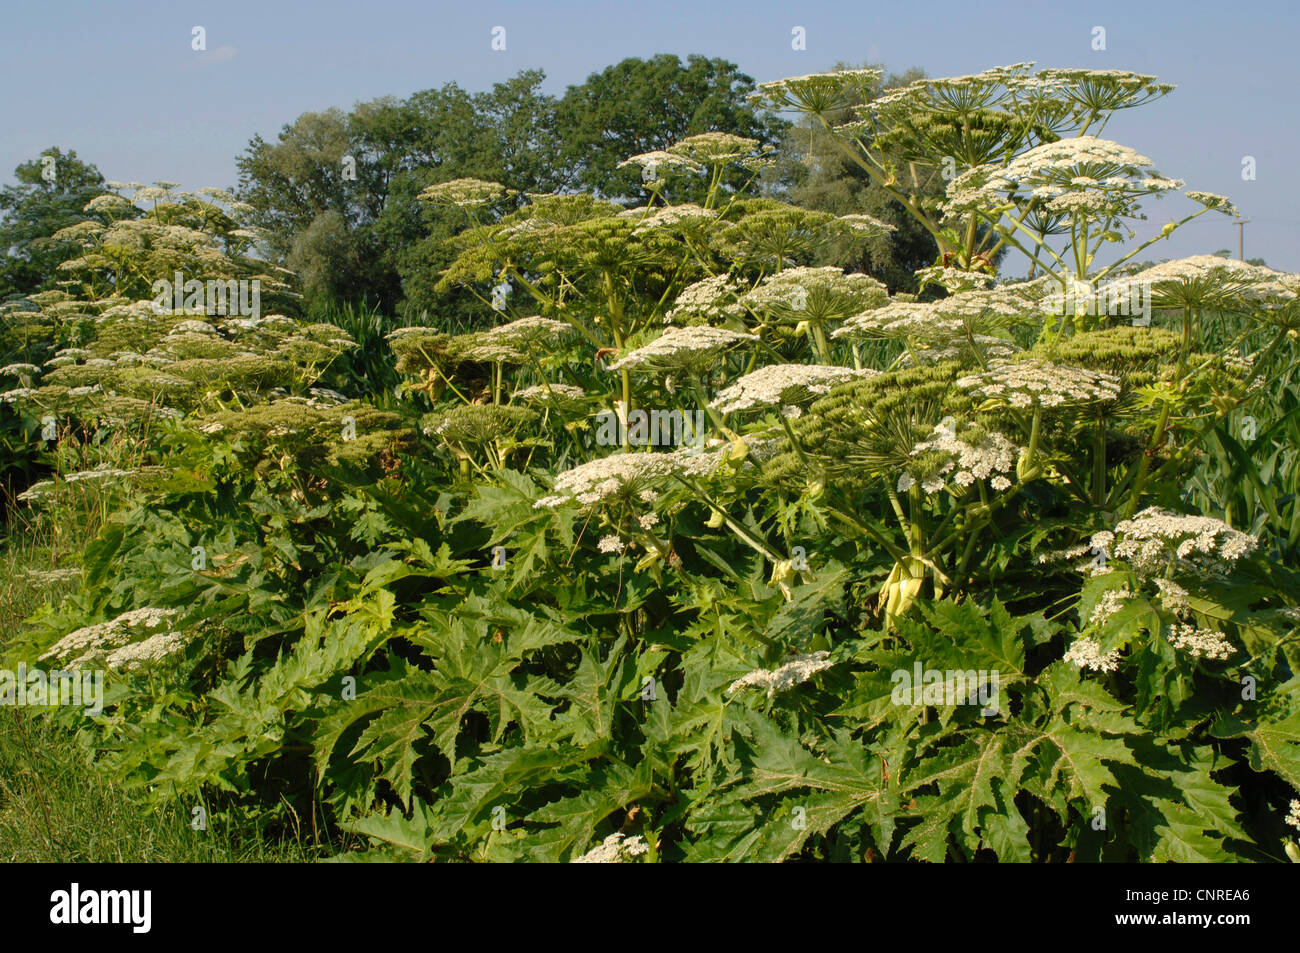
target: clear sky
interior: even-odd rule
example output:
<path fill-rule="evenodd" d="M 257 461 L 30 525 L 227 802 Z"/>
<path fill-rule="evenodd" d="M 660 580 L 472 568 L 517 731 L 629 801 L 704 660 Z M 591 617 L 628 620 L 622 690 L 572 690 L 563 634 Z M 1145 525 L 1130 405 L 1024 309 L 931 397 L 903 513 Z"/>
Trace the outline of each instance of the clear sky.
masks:
<path fill-rule="evenodd" d="M 159 2 L 80 0 L 20 4 L 9 0 L 0 14 L 0 181 L 11 182 L 13 167 L 51 145 L 74 149 L 114 181 L 173 179 L 187 188 L 236 184 L 235 157 L 256 132 L 269 140 L 300 113 L 387 95 L 402 96 L 453 81 L 470 90 L 481 90 L 526 68 L 544 69 L 553 93 L 624 57 L 697 53 L 728 58 L 759 82 L 827 69 L 837 61 L 880 61 L 894 71 L 920 65 L 931 76 L 958 75 L 1029 59 L 1043 66 L 1110 68 L 1152 73 L 1179 88 L 1165 100 L 1116 116 L 1104 134 L 1149 155 L 1163 174 L 1235 199 L 1246 219 L 1246 256 L 1263 256 L 1272 266 L 1300 272 L 1300 55 L 1300 5 L 1293 0 L 1070 2 L 1060 0 L 799 2 L 686 0 L 525 0 L 518 2 L 367 0 Z M 1175 257 L 1237 247 L 1237 226 L 1218 214 L 1204 216 L 1144 257 Z M 1150 203 L 1142 238 L 1194 205 L 1179 197 Z M 190 48 L 194 26 L 206 29 L 206 53 Z M 1256 180 L 1242 181 L 1242 158 L 1256 157 Z M 791 49 L 791 29 L 805 27 L 807 49 Z M 492 50 L 492 29 L 505 26 L 506 51 Z M 1093 28 L 1105 28 L 1106 50 L 1093 51 Z"/>

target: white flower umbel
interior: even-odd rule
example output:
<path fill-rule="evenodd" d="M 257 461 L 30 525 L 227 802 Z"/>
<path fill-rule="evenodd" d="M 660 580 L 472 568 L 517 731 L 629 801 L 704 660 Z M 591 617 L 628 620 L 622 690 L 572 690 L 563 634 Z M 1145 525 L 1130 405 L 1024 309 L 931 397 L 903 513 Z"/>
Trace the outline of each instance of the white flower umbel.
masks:
<path fill-rule="evenodd" d="M 0 376 L 8 376 L 22 378 L 38 374 L 42 371 L 38 366 L 28 363 L 16 363 L 0 368 Z"/>
<path fill-rule="evenodd" d="M 419 198 L 434 204 L 455 206 L 464 209 L 475 208 L 517 193 L 497 183 L 474 178 L 459 178 L 427 187 L 419 194 Z"/>
<path fill-rule="evenodd" d="M 736 382 L 719 393 L 711 405 L 722 414 L 759 410 L 775 406 L 796 405 L 829 393 L 834 385 L 859 377 L 873 376 L 876 372 L 870 369 L 856 370 L 834 366 L 816 365 L 778 364 L 763 367 L 739 378 Z"/>
<path fill-rule="evenodd" d="M 105 660 L 108 667 L 117 670 L 131 670 L 136 669 L 147 663 L 160 660 L 176 652 L 184 647 L 185 641 L 182 635 L 175 632 L 167 631 L 154 634 L 139 642 L 129 643 L 108 653 Z"/>
<path fill-rule="evenodd" d="M 1028 359 L 1019 361 L 998 360 L 984 373 L 967 376 L 956 381 L 957 386 L 972 390 L 983 397 L 1004 399 L 1010 406 L 1020 408 L 1054 408 L 1069 405 L 1116 400 L 1120 393 L 1120 382 L 1114 375 L 1061 365 L 1038 359 Z"/>
<path fill-rule="evenodd" d="M 1166 610 L 1181 618 L 1191 611 L 1189 596 L 1187 590 L 1171 580 L 1163 578 L 1156 578 L 1155 583 L 1160 593 L 1161 603 Z"/>
<path fill-rule="evenodd" d="M 1233 652 L 1233 647 L 1222 634 L 1214 631 L 1201 629 L 1186 623 L 1175 623 L 1167 628 L 1166 637 L 1173 647 L 1188 654 L 1194 659 L 1204 658 L 1226 660 Z"/>
<path fill-rule="evenodd" d="M 1300 799 L 1291 799 L 1289 807 L 1289 814 L 1284 821 L 1288 824 L 1300 830 Z"/>
<path fill-rule="evenodd" d="M 713 462 L 710 453 L 690 454 L 678 451 L 673 453 L 654 453 L 638 452 L 618 453 L 586 462 L 559 474 L 554 483 L 555 494 L 536 501 L 534 508 L 552 507 L 571 499 L 585 505 L 595 505 L 614 498 L 639 494 L 677 473 L 686 474 L 706 472 L 705 468 Z"/>
<path fill-rule="evenodd" d="M 1165 178 L 1154 170 L 1150 159 L 1119 143 L 1091 136 L 1076 136 L 1041 144 L 1012 159 L 1006 166 L 987 165 L 974 168 L 951 181 L 944 210 L 950 215 L 961 215 L 975 208 L 997 205 L 1002 194 L 1023 196 L 1028 194 L 1046 214 L 1106 220 L 1121 216 L 1136 217 L 1139 198 L 1183 187 L 1182 181 Z"/>
<path fill-rule="evenodd" d="M 533 385 L 515 392 L 512 396 L 515 400 L 544 402 L 549 401 L 574 401 L 579 400 L 586 396 L 586 392 L 582 387 L 560 383 Z"/>
<path fill-rule="evenodd" d="M 1236 301 L 1294 300 L 1296 293 L 1287 274 L 1263 266 L 1213 255 L 1199 255 L 1165 262 L 1125 276 L 1103 286 L 1097 291 L 1098 297 L 1117 295 L 1132 287 L 1149 287 L 1152 307 L 1171 309 L 1209 307 Z"/>
<path fill-rule="evenodd" d="M 1106 621 L 1124 607 L 1133 594 L 1128 588 L 1106 590 L 1097 601 L 1089 618 L 1089 625 L 1104 625 Z"/>
<path fill-rule="evenodd" d="M 723 132 L 713 131 L 691 136 L 679 141 L 669 148 L 668 152 L 673 155 L 683 157 L 705 165 L 714 165 L 749 158 L 763 153 L 764 149 L 758 140 Z"/>
<path fill-rule="evenodd" d="M 756 335 L 707 326 L 689 327 L 671 327 L 653 341 L 634 350 L 609 366 L 610 370 L 632 369 L 637 371 L 678 370 L 702 371 L 712 366 L 721 355 L 738 346 L 760 340 Z"/>
<path fill-rule="evenodd" d="M 806 655 L 799 655 L 774 670 L 758 669 L 747 674 L 736 680 L 729 686 L 728 693 L 734 693 L 746 688 L 757 688 L 765 690 L 769 699 L 776 693 L 785 691 L 812 678 L 817 673 L 832 667 L 835 663 L 829 660 L 829 651 L 819 651 Z"/>
<path fill-rule="evenodd" d="M 707 322 L 740 315 L 744 309 L 736 302 L 740 291 L 739 285 L 730 275 L 722 274 L 697 281 L 683 288 L 675 300 L 674 306 L 665 314 L 664 323 L 685 323 L 691 318 L 701 318 Z"/>
<path fill-rule="evenodd" d="M 1098 641 L 1091 637 L 1084 637 L 1075 641 L 1064 656 L 1064 660 L 1082 669 L 1104 672 L 1112 672 L 1117 670 L 1120 656 L 1118 649 L 1102 654 Z"/>
<path fill-rule="evenodd" d="M 976 427 L 968 427 L 959 437 L 955 429 L 942 423 L 935 426 L 930 438 L 915 445 L 910 454 L 914 462 L 901 474 L 897 486 L 898 492 L 905 492 L 919 482 L 925 494 L 933 494 L 947 487 L 956 494 L 978 481 L 989 480 L 993 489 L 1000 491 L 1010 488 L 1012 482 L 1005 476 L 1015 470 L 1020 448 L 999 432 L 988 432 Z"/>
<path fill-rule="evenodd" d="M 639 220 L 637 227 L 633 229 L 633 234 L 640 234 L 647 231 L 665 229 L 675 226 L 690 225 L 701 225 L 717 217 L 718 213 L 691 203 L 679 205 L 660 207 Z"/>
<path fill-rule="evenodd" d="M 793 109 L 816 114 L 848 107 L 870 98 L 870 93 L 883 76 L 881 70 L 869 68 L 858 68 L 800 76 L 759 84 L 751 97 L 755 101 L 772 107 L 777 110 Z"/>
<path fill-rule="evenodd" d="M 570 863 L 623 863 L 648 852 L 649 848 L 640 834 L 627 838 L 621 833 L 614 833 L 605 838 L 603 842 L 582 856 L 572 859 Z"/>
<path fill-rule="evenodd" d="M 703 166 L 689 157 L 660 150 L 657 150 L 633 156 L 619 163 L 617 168 L 637 167 L 643 170 L 646 180 L 650 182 L 656 181 L 659 175 L 668 172 L 691 174 L 702 172 Z"/>
<path fill-rule="evenodd" d="M 113 652 L 127 645 L 135 635 L 164 627 L 170 618 L 178 614 L 177 610 L 147 607 L 126 612 L 110 620 L 80 628 L 66 635 L 41 656 L 41 660 L 53 658 L 66 659 L 77 653 L 83 653 L 70 664 L 74 668 L 82 661 L 107 653 L 110 659 Z M 138 658 L 129 654 L 121 657 L 123 662 L 153 657 L 152 653 L 163 651 L 164 643 L 157 642 L 144 649 Z"/>
<path fill-rule="evenodd" d="M 836 217 L 835 222 L 847 227 L 850 231 L 870 233 L 888 232 L 897 231 L 895 226 L 881 221 L 869 215 L 857 213 Z"/>
<path fill-rule="evenodd" d="M 740 298 L 741 303 L 754 312 L 787 322 L 812 321 L 838 321 L 866 309 L 883 305 L 889 301 L 886 286 L 866 274 L 846 274 L 840 267 L 826 266 L 788 268 L 767 277 Z"/>
<path fill-rule="evenodd" d="M 574 333 L 574 327 L 564 321 L 534 315 L 522 318 L 490 329 L 484 333 L 485 338 L 510 345 L 529 344 L 552 340 L 554 338 Z"/>
<path fill-rule="evenodd" d="M 1126 560 L 1139 575 L 1160 575 L 1171 564 L 1203 572 L 1218 573 L 1230 571 L 1238 560 L 1254 551 L 1258 545 L 1258 538 L 1235 529 L 1218 519 L 1197 515 L 1180 515 L 1158 507 L 1148 507 L 1129 520 L 1123 521 L 1116 526 L 1114 556 Z"/>
<path fill-rule="evenodd" d="M 1229 198 L 1220 194 L 1194 190 L 1185 191 L 1187 197 L 1209 209 L 1219 211 L 1226 215 L 1235 217 L 1239 215 L 1239 211 Z"/>
<path fill-rule="evenodd" d="M 621 554 L 627 549 L 627 544 L 616 535 L 610 534 L 601 538 L 598 543 L 598 550 L 603 553 L 614 554 Z"/>

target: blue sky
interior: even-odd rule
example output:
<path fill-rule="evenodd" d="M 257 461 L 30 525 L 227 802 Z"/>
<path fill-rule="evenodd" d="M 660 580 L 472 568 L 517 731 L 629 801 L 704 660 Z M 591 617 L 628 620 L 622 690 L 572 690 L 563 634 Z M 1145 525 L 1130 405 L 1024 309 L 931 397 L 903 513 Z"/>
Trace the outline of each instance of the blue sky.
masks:
<path fill-rule="evenodd" d="M 1270 265 L 1300 272 L 1300 183 L 1297 178 L 1300 7 L 1282 0 L 1159 2 L 947 2 L 715 2 L 711 0 L 471 2 L 467 3 L 323 0 L 315 2 L 115 2 L 64 0 L 55 4 L 10 5 L 0 35 L 0 128 L 0 180 L 11 181 L 13 168 L 52 144 L 74 149 L 112 180 L 175 180 L 187 187 L 236 184 L 234 159 L 256 132 L 270 139 L 300 113 L 391 94 L 402 96 L 451 81 L 476 91 L 530 67 L 546 70 L 548 91 L 557 92 L 623 57 L 698 53 L 730 59 L 758 81 L 823 70 L 838 62 L 882 61 L 895 71 L 918 65 L 933 76 L 956 75 L 1029 59 L 1040 65 L 1124 69 L 1153 73 L 1179 87 L 1166 100 L 1116 116 L 1104 133 L 1152 158 L 1159 170 L 1196 188 L 1230 195 L 1246 216 L 1246 255 L 1265 257 Z M 1237 247 L 1237 228 L 1224 216 L 1207 215 L 1149 251 L 1149 257 L 1173 257 Z M 1176 197 L 1150 204 L 1140 238 L 1194 206 Z M 191 30 L 205 27 L 207 52 L 191 50 Z M 506 27 L 506 51 L 491 50 L 493 26 Z M 1241 180 L 1242 156 L 1256 158 L 1256 180 Z M 791 49 L 792 27 L 805 27 L 807 50 Z M 1106 50 L 1091 49 L 1095 26 L 1106 28 Z"/>

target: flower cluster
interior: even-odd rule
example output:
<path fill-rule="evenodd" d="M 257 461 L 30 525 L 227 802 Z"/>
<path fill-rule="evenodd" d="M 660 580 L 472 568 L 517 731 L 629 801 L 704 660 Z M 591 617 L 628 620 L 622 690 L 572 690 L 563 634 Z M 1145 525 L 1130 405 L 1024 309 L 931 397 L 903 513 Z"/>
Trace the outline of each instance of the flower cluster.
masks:
<path fill-rule="evenodd" d="M 858 68 L 795 77 L 759 84 L 751 98 L 761 104 L 768 105 L 777 110 L 796 109 L 818 114 L 847 107 L 868 99 L 868 92 L 883 78 L 880 69 Z"/>
<path fill-rule="evenodd" d="M 1161 263 L 1123 277 L 1100 288 L 1096 294 L 1102 296 L 1115 293 L 1127 286 L 1149 287 L 1152 307 L 1171 309 L 1223 307 L 1241 301 L 1294 300 L 1297 294 L 1284 274 L 1263 266 L 1213 255 L 1199 255 Z"/>
<path fill-rule="evenodd" d="M 659 173 L 669 171 L 683 173 L 697 173 L 703 171 L 703 165 L 686 156 L 661 150 L 657 150 L 633 156 L 619 163 L 618 168 L 634 166 L 641 168 L 645 179 L 652 183 L 658 180 Z"/>
<path fill-rule="evenodd" d="M 423 421 L 423 431 L 430 436 L 435 436 L 453 445 L 475 446 L 485 444 L 509 435 L 537 419 L 538 413 L 527 408 L 508 405 L 486 404 L 463 404 L 430 415 Z"/>
<path fill-rule="evenodd" d="M 691 203 L 686 203 L 679 205 L 665 206 L 648 213 L 642 213 L 632 234 L 640 234 L 647 231 L 667 228 L 680 225 L 698 225 L 716 218 L 718 213 Z"/>
<path fill-rule="evenodd" d="M 954 424 L 941 423 L 935 426 L 931 438 L 915 445 L 910 454 L 914 462 L 898 479 L 897 490 L 903 493 L 919 482 L 923 491 L 928 494 L 939 492 L 951 483 L 963 489 L 980 480 L 990 480 L 990 487 L 1000 492 L 1010 488 L 1011 482 L 1007 475 L 1014 470 L 1020 449 L 1002 433 L 987 432 L 977 427 L 968 427 L 959 438 Z"/>
<path fill-rule="evenodd" d="M 635 349 L 619 360 L 608 366 L 611 371 L 629 368 L 641 371 L 664 370 L 678 370 L 701 372 L 711 367 L 720 355 L 742 344 L 759 341 L 756 335 L 719 328 L 701 326 L 688 328 L 671 327 L 659 337 L 647 344 Z"/>
<path fill-rule="evenodd" d="M 484 333 L 484 337 L 494 341 L 504 342 L 511 345 L 519 345 L 534 344 L 574 333 L 574 327 L 565 321 L 533 315 L 515 320 L 506 324 L 492 328 Z"/>
<path fill-rule="evenodd" d="M 527 387 L 513 393 L 512 398 L 523 401 L 562 402 L 576 401 L 586 397 L 586 391 L 580 386 L 561 383 L 546 383 Z"/>
<path fill-rule="evenodd" d="M 1089 625 L 1104 625 L 1107 620 L 1123 608 L 1127 601 L 1134 594 L 1126 587 L 1126 588 L 1106 590 L 1097 601 L 1089 618 Z"/>
<path fill-rule="evenodd" d="M 668 152 L 673 155 L 686 158 L 704 165 L 711 165 L 752 158 L 766 151 L 757 140 L 728 133 L 714 131 L 694 135 L 680 141 L 669 148 Z"/>
<path fill-rule="evenodd" d="M 1158 575 L 1172 562 L 1180 567 L 1213 573 L 1229 571 L 1238 560 L 1254 551 L 1259 544 L 1256 537 L 1234 529 L 1219 519 L 1197 515 L 1181 515 L 1159 507 L 1148 507 L 1131 519 L 1120 522 L 1115 529 L 1114 555 L 1129 562 L 1135 572 L 1144 575 Z"/>
<path fill-rule="evenodd" d="M 1188 591 L 1172 580 L 1161 577 L 1157 577 L 1155 581 L 1162 607 L 1177 617 L 1183 617 L 1191 611 Z"/>
<path fill-rule="evenodd" d="M 135 668 L 143 661 L 160 659 L 184 644 L 179 635 L 170 631 L 150 632 L 166 626 L 169 619 L 178 614 L 177 610 L 148 607 L 128 611 L 110 620 L 80 628 L 66 635 L 41 656 L 42 660 L 54 658 L 64 660 L 71 669 L 102 659 L 111 667 Z M 133 644 L 134 637 L 147 632 L 146 638 Z"/>
<path fill-rule="evenodd" d="M 896 226 L 881 221 L 869 215 L 862 213 L 853 213 L 837 217 L 834 221 L 854 232 L 862 232 L 874 234 L 883 231 L 897 231 Z"/>
<path fill-rule="evenodd" d="M 475 178 L 460 178 L 429 186 L 419 194 L 420 198 L 435 204 L 449 205 L 464 209 L 475 208 L 485 205 L 491 202 L 518 193 L 499 184 Z"/>
<path fill-rule="evenodd" d="M 1151 160 L 1116 142 L 1091 136 L 1076 136 L 1041 144 L 1015 157 L 1005 166 L 980 166 L 963 173 L 950 183 L 945 211 L 953 216 L 1001 205 L 1003 193 L 1028 199 L 1048 214 L 1106 219 L 1137 215 L 1137 201 L 1140 197 L 1180 188 L 1184 183 L 1163 177 L 1152 168 Z"/>
<path fill-rule="evenodd" d="M 863 310 L 884 305 L 888 300 L 888 291 L 882 283 L 864 274 L 847 274 L 836 266 L 788 268 L 764 278 L 760 283 L 741 297 L 741 303 L 752 311 L 787 321 L 838 321 Z"/>
<path fill-rule="evenodd" d="M 868 369 L 856 370 L 834 366 L 791 364 L 767 365 L 743 376 L 718 394 L 710 406 L 723 414 L 759 410 L 775 406 L 796 405 L 829 393 L 833 385 L 858 377 L 872 376 L 878 372 Z"/>
<path fill-rule="evenodd" d="M 622 554 L 626 549 L 627 545 L 621 538 L 614 534 L 610 534 L 602 537 L 598 542 L 598 550 L 603 553 L 614 554 Z"/>
<path fill-rule="evenodd" d="M 1115 672 L 1118 668 L 1120 655 L 1118 649 L 1103 653 L 1097 640 L 1091 637 L 1084 637 L 1075 641 L 1064 655 L 1064 660 L 1082 669 L 1104 672 Z"/>
<path fill-rule="evenodd" d="M 734 693 L 750 687 L 765 690 L 768 697 L 787 690 L 810 679 L 816 674 L 833 666 L 835 662 L 829 660 L 829 651 L 819 651 L 805 655 L 798 655 L 774 670 L 758 669 L 751 672 L 734 681 L 728 688 L 728 693 Z"/>
<path fill-rule="evenodd" d="M 550 508 L 573 499 L 584 505 L 594 505 L 616 497 L 628 496 L 651 489 L 649 485 L 677 474 L 697 474 L 710 472 L 715 461 L 712 454 L 693 454 L 680 450 L 672 453 L 655 453 L 639 452 L 617 453 L 587 461 L 559 474 L 554 483 L 555 495 L 542 498 L 534 504 L 534 508 Z"/>
<path fill-rule="evenodd" d="M 690 324 L 692 319 L 702 319 L 705 323 L 743 314 L 743 309 L 737 302 L 740 291 L 738 283 L 726 273 L 697 281 L 685 287 L 678 295 L 672 308 L 665 314 L 664 323 Z"/>
<path fill-rule="evenodd" d="M 606 837 L 602 843 L 578 858 L 574 858 L 570 863 L 623 863 L 648 852 L 649 847 L 639 834 L 628 838 L 619 831 Z"/>
<path fill-rule="evenodd" d="M 1067 405 L 1116 400 L 1120 394 L 1120 382 L 1114 375 L 1056 364 L 1040 359 L 1028 359 L 1019 361 L 996 360 L 988 371 L 958 379 L 957 386 L 971 390 L 984 397 L 1005 399 L 1013 408 L 1054 408 Z"/>
<path fill-rule="evenodd" d="M 1166 635 L 1170 643 L 1175 649 L 1186 652 L 1194 659 L 1204 658 L 1226 660 L 1233 652 L 1233 647 L 1221 633 L 1210 630 L 1203 630 L 1186 623 L 1176 623 L 1168 627 Z"/>

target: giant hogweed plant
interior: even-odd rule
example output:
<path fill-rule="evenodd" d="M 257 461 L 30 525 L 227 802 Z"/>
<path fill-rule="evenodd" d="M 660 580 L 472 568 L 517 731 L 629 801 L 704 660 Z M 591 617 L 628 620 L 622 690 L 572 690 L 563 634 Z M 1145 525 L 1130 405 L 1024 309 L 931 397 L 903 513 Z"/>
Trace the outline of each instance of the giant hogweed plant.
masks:
<path fill-rule="evenodd" d="M 16 653 L 113 667 L 112 707 L 83 732 L 105 767 L 165 798 L 185 798 L 337 837 L 344 857 L 489 860 L 1260 860 L 1299 856 L 1285 829 L 1299 824 L 1300 701 L 1297 697 L 1297 572 L 1278 557 L 1292 544 L 1275 512 L 1191 512 L 1225 425 L 1251 413 L 1264 423 L 1248 454 L 1268 455 L 1295 417 L 1273 420 L 1266 399 L 1294 368 L 1297 277 L 1214 258 L 1167 263 L 1132 277 L 1096 262 L 1099 247 L 1119 244 L 1142 199 L 1180 187 L 1127 147 L 1097 138 L 1110 114 L 1167 92 L 1149 76 L 1019 66 L 956 79 L 926 80 L 872 103 L 862 121 L 837 130 L 849 150 L 940 238 L 942 257 L 921 276 L 949 293 L 924 304 L 816 259 L 827 248 L 886 227 L 868 217 L 810 212 L 727 187 L 729 166 L 757 173 L 765 157 L 752 141 L 711 133 L 628 161 L 644 170 L 647 205 L 630 210 L 584 195 L 520 196 L 478 179 L 441 183 L 424 196 L 469 216 L 443 284 L 469 287 L 501 323 L 467 335 L 414 326 L 389 335 L 418 444 L 342 445 L 324 427 L 300 434 L 293 454 L 276 445 L 289 421 L 257 427 L 258 406 L 216 409 L 169 435 L 157 465 L 173 477 L 136 485 L 126 507 L 86 554 L 87 591 L 35 621 Z M 1154 325 L 1053 304 L 1082 282 L 1149 282 Z M 816 116 L 839 107 L 862 70 L 769 83 L 762 95 Z M 987 262 L 1002 243 L 1026 253 L 1037 277 L 997 282 Z M 661 185 L 670 176 L 700 176 L 702 204 L 666 206 Z M 950 166 L 947 202 L 924 206 L 908 189 Z M 705 434 L 661 428 L 666 411 L 706 415 Z M 1229 347 L 1205 338 L 1209 313 L 1241 329 Z M 216 555 L 205 572 L 188 561 L 196 539 Z M 1231 209 L 1225 198 L 1191 192 L 1205 211 Z M 383 434 L 388 421 L 356 419 L 361 434 Z"/>

